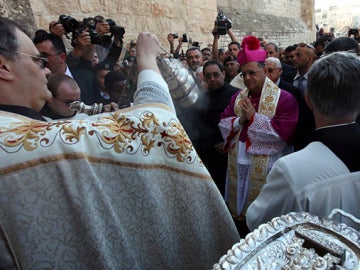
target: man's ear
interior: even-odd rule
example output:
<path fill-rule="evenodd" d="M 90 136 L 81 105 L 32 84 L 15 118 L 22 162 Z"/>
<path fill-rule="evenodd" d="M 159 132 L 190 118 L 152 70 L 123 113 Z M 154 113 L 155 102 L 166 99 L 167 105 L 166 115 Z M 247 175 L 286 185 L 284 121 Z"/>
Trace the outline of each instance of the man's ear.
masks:
<path fill-rule="evenodd" d="M 61 53 L 60 56 L 63 62 L 66 62 L 67 57 L 66 53 Z"/>
<path fill-rule="evenodd" d="M 3 55 L 0 55 L 0 79 L 7 80 L 12 80 L 14 79 L 14 75 L 12 71 L 12 67 L 13 68 L 11 64 L 12 62 L 4 57 Z"/>
<path fill-rule="evenodd" d="M 311 110 L 313 110 L 313 106 L 312 105 L 309 97 L 307 91 L 306 91 L 304 96 L 306 103 Z"/>

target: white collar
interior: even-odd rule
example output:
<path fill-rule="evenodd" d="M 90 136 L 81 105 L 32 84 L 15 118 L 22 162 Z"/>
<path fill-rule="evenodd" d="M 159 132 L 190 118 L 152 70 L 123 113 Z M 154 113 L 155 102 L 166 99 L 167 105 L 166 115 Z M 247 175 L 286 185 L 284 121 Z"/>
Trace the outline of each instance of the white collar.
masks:
<path fill-rule="evenodd" d="M 354 120 L 353 122 L 345 123 L 338 124 L 325 126 L 320 127 L 315 129 L 316 130 L 318 130 L 326 128 L 336 127 L 348 125 L 354 124 L 356 123 Z"/>

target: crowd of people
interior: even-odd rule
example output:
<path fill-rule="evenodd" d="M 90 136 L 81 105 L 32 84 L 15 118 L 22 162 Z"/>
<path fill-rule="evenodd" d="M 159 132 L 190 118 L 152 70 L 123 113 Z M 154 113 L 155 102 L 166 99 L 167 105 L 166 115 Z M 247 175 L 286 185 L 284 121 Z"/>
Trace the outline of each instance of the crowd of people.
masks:
<path fill-rule="evenodd" d="M 319 51 L 312 44 L 300 43 L 283 48 L 250 35 L 238 40 L 230 27 L 226 32 L 231 40 L 226 48 L 219 48 L 219 36 L 216 25 L 212 31 L 213 43 L 201 49 L 198 43 L 183 48 L 183 37 L 171 33 L 167 37 L 170 46 L 169 55 L 177 59 L 188 71 L 201 93 L 193 105 L 184 106 L 174 101 L 166 81 L 157 64 L 157 58 L 164 55 L 157 37 L 150 33 L 140 33 L 136 42 L 125 45 L 123 32 L 114 34 L 105 18 L 97 15 L 94 20 L 97 35 L 109 37 L 109 44 L 100 44 L 85 30 L 73 33 L 71 50 L 66 49 L 64 41 L 70 30 L 58 20 L 50 22 L 49 31 L 38 30 L 33 36 L 14 21 L 0 17 L 0 148 L 2 160 L 0 170 L 0 268 L 43 268 L 60 269 L 71 266 L 105 269 L 149 269 L 155 266 L 161 269 L 208 269 L 233 245 L 264 222 L 292 211 L 303 211 L 326 217 L 333 208 L 340 208 L 360 218 L 357 196 L 360 188 L 360 162 L 356 155 L 360 150 L 360 55 L 358 42 L 352 37 L 334 38 Z M 102 113 L 90 116 L 80 114 L 71 106 L 75 102 L 104 105 Z M 338 216 L 337 220 L 359 229 L 357 224 Z"/>

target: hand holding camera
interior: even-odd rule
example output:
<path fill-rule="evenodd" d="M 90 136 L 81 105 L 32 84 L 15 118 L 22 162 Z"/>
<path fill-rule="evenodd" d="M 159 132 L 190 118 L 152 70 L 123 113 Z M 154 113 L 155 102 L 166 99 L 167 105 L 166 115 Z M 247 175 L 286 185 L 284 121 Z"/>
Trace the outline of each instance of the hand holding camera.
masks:
<path fill-rule="evenodd" d="M 105 47 L 109 47 L 112 42 L 112 35 L 118 40 L 122 42 L 123 37 L 125 33 L 124 27 L 118 26 L 116 24 L 112 19 L 101 20 L 97 20 L 91 17 L 85 18 L 80 22 L 70 16 L 60 15 L 59 18 L 58 23 L 62 25 L 64 29 L 66 34 L 72 33 L 72 44 L 73 44 L 78 35 L 85 31 L 89 33 L 91 41 L 91 44 L 95 44 L 100 45 Z M 110 33 L 110 35 L 106 35 L 106 33 Z M 71 37 L 66 35 L 68 39 Z M 100 34 L 96 31 L 99 30 Z M 96 18 L 101 16 L 97 16 Z"/>
<path fill-rule="evenodd" d="M 62 24 L 57 21 L 53 20 L 55 21 L 51 21 L 49 25 L 49 29 L 50 33 L 51 33 L 60 37 L 61 37 L 66 34 L 65 30 Z"/>
<path fill-rule="evenodd" d="M 174 42 L 175 36 L 175 34 L 170 34 L 172 33 L 168 34 L 167 39 L 168 40 L 170 44 Z"/>
<path fill-rule="evenodd" d="M 87 46 L 92 44 L 91 42 L 91 38 L 88 32 L 84 31 L 77 35 L 73 42 L 76 46 L 78 48 L 83 48 L 87 47 Z"/>
<path fill-rule="evenodd" d="M 217 16 L 216 20 L 215 21 L 215 27 L 213 31 L 213 35 L 215 36 L 220 35 L 226 35 L 228 30 L 232 27 L 232 22 L 228 18 L 227 19 L 223 13 L 223 11 L 220 11 Z"/>

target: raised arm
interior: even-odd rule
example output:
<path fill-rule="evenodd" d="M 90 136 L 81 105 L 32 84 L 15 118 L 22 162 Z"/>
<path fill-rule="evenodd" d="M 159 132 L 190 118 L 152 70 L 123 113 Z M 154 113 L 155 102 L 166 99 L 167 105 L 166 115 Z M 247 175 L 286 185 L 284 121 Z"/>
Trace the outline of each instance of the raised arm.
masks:
<path fill-rule="evenodd" d="M 139 74 L 138 79 L 137 89 L 134 95 L 134 105 L 150 103 L 162 103 L 168 106 L 175 112 L 173 102 L 169 92 L 168 86 L 162 77 L 159 69 L 157 65 L 157 58 L 161 51 L 160 43 L 157 37 L 150 33 L 144 32 L 139 35 L 137 41 L 137 55 L 136 60 Z"/>

